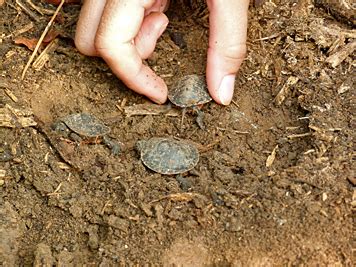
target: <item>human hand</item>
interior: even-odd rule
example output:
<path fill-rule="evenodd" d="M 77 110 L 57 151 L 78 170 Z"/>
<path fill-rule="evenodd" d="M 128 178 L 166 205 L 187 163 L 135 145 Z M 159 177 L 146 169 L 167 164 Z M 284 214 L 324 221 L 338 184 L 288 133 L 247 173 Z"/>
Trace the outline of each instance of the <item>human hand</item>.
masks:
<path fill-rule="evenodd" d="M 141 94 L 145 95 L 155 102 L 161 104 L 167 101 L 167 87 L 163 80 L 159 77 L 147 66 L 143 64 L 142 60 L 148 58 L 155 48 L 156 42 L 165 29 L 168 23 L 168 19 L 163 13 L 168 6 L 170 0 L 85 0 L 79 18 L 75 40 L 76 45 L 79 51 L 86 55 L 102 57 L 113 71 L 128 87 Z M 218 103 L 228 105 L 231 101 L 233 95 L 235 76 L 244 58 L 246 47 L 247 13 L 249 0 L 207 0 L 208 7 L 210 12 L 210 32 L 206 74 L 209 92 L 214 100 Z"/>

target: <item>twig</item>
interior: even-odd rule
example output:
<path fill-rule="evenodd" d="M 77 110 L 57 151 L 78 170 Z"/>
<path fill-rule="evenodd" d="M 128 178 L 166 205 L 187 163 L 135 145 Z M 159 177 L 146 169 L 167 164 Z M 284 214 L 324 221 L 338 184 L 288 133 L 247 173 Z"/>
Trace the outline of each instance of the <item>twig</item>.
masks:
<path fill-rule="evenodd" d="M 310 136 L 313 134 L 311 133 L 304 133 L 300 134 L 295 134 L 287 136 L 289 139 L 300 138 Z"/>
<path fill-rule="evenodd" d="M 17 103 L 18 101 L 18 99 L 10 89 L 6 88 L 4 90 L 6 94 L 13 102 Z"/>
<path fill-rule="evenodd" d="M 65 2 L 65 0 L 62 0 L 60 4 L 57 8 L 51 19 L 47 25 L 40 38 L 38 41 L 36 46 L 32 54 L 23 71 L 21 77 L 23 80 L 28 69 L 35 57 L 38 50 L 39 49 L 42 42 L 52 25 L 54 21 L 60 10 Z"/>
<path fill-rule="evenodd" d="M 276 33 L 270 36 L 260 38 L 252 40 L 252 42 L 263 41 L 271 39 L 278 37 L 281 33 Z"/>
<path fill-rule="evenodd" d="M 110 202 L 112 201 L 108 200 L 104 205 L 101 212 L 101 215 L 104 215 L 105 211 L 106 208 L 110 206 L 112 206 L 112 204 Z"/>
<path fill-rule="evenodd" d="M 54 52 L 57 47 L 58 41 L 58 39 L 53 39 L 42 52 L 33 63 L 33 68 L 36 70 L 40 70 L 45 64 L 49 59 L 50 53 Z"/>
<path fill-rule="evenodd" d="M 22 8 L 26 14 L 27 14 L 37 22 L 41 21 L 39 20 L 41 19 L 30 10 L 21 2 L 19 1 L 21 0 L 16 0 L 16 4 Z"/>
<path fill-rule="evenodd" d="M 61 182 L 54 191 L 55 192 L 49 193 L 48 192 L 47 196 L 59 195 L 60 193 L 57 192 L 61 189 L 62 185 L 62 182 Z"/>
<path fill-rule="evenodd" d="M 231 102 L 239 109 L 240 108 L 238 104 L 233 100 Z"/>
<path fill-rule="evenodd" d="M 53 10 L 49 10 L 41 7 L 36 6 L 31 0 L 26 0 L 27 3 L 34 9 L 39 13 L 42 15 L 53 15 L 54 13 L 54 11 Z"/>
<path fill-rule="evenodd" d="M 20 29 L 18 30 L 16 30 L 8 35 L 7 35 L 3 37 L 4 39 L 12 37 L 17 37 L 17 36 L 22 34 L 31 30 L 34 26 L 33 22 L 32 21 Z"/>

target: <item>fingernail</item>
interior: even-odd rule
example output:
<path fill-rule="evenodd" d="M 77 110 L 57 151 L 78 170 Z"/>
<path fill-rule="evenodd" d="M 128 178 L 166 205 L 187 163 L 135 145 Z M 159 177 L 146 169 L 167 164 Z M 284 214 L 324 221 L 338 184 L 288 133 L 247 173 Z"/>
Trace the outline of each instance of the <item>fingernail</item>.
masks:
<path fill-rule="evenodd" d="M 167 102 L 167 97 L 162 96 L 154 97 L 150 96 L 152 97 L 149 97 L 151 100 L 157 104 L 161 104 L 159 105 L 165 104 L 166 100 Z"/>
<path fill-rule="evenodd" d="M 165 103 L 161 100 L 157 98 L 151 97 L 148 98 L 155 103 L 161 105 Z"/>
<path fill-rule="evenodd" d="M 225 105 L 229 105 L 232 100 L 234 90 L 235 76 L 236 75 L 232 74 L 230 75 L 226 75 L 222 80 L 220 86 L 218 90 L 218 93 L 221 104 Z"/>

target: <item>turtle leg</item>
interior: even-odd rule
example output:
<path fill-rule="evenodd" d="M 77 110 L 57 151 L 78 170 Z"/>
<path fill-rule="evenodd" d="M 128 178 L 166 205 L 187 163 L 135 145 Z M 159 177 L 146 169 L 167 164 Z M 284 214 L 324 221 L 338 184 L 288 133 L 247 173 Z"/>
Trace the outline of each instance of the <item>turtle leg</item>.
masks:
<path fill-rule="evenodd" d="M 69 134 L 69 138 L 75 143 L 77 148 L 78 148 L 83 144 L 83 140 L 81 136 L 78 134 L 73 132 Z"/>
<path fill-rule="evenodd" d="M 202 112 L 198 106 L 194 106 L 193 109 L 197 114 L 196 121 L 200 129 L 205 130 L 206 128 L 205 129 L 204 118 L 205 114 Z"/>
<path fill-rule="evenodd" d="M 190 191 L 188 190 L 192 188 L 192 185 L 189 180 L 188 180 L 180 174 L 179 174 L 175 177 L 180 186 L 181 189 L 186 192 L 188 191 Z"/>
<path fill-rule="evenodd" d="M 113 140 L 107 136 L 103 136 L 103 142 L 107 147 L 111 149 L 111 153 L 115 156 L 119 155 L 121 151 L 121 149 L 120 144 L 116 141 Z"/>
<path fill-rule="evenodd" d="M 163 112 L 161 113 L 165 114 L 169 112 L 172 108 L 172 104 L 169 102 L 165 107 Z"/>
<path fill-rule="evenodd" d="M 183 108 L 182 111 L 182 115 L 180 128 L 182 131 L 183 127 L 184 119 L 187 111 L 186 108 Z"/>

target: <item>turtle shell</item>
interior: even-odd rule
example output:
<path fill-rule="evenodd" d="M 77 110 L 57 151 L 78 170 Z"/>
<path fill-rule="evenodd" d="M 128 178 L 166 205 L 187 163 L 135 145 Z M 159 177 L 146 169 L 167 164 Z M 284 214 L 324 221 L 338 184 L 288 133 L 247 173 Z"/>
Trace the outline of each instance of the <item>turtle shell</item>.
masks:
<path fill-rule="evenodd" d="M 206 103 L 211 101 L 212 99 L 209 94 L 207 89 L 207 85 L 204 76 L 198 75 L 192 74 L 194 75 L 188 75 L 181 78 L 174 83 L 169 92 L 168 97 L 171 102 L 177 106 L 182 107 L 190 107 Z"/>
<path fill-rule="evenodd" d="M 156 172 L 163 174 L 176 174 L 183 173 L 190 170 L 195 167 L 199 160 L 199 152 L 195 146 L 185 141 L 178 141 L 174 139 L 170 138 L 160 138 L 156 137 L 148 140 L 142 140 L 137 143 L 137 147 L 141 154 L 141 159 L 144 165 L 150 169 Z"/>
<path fill-rule="evenodd" d="M 89 114 L 85 113 L 77 113 L 75 114 L 71 114 L 61 119 L 68 127 L 69 129 L 78 134 L 82 136 L 89 137 L 96 137 L 105 135 L 109 133 L 110 132 L 110 128 L 106 126 L 99 120 L 93 116 Z"/>

